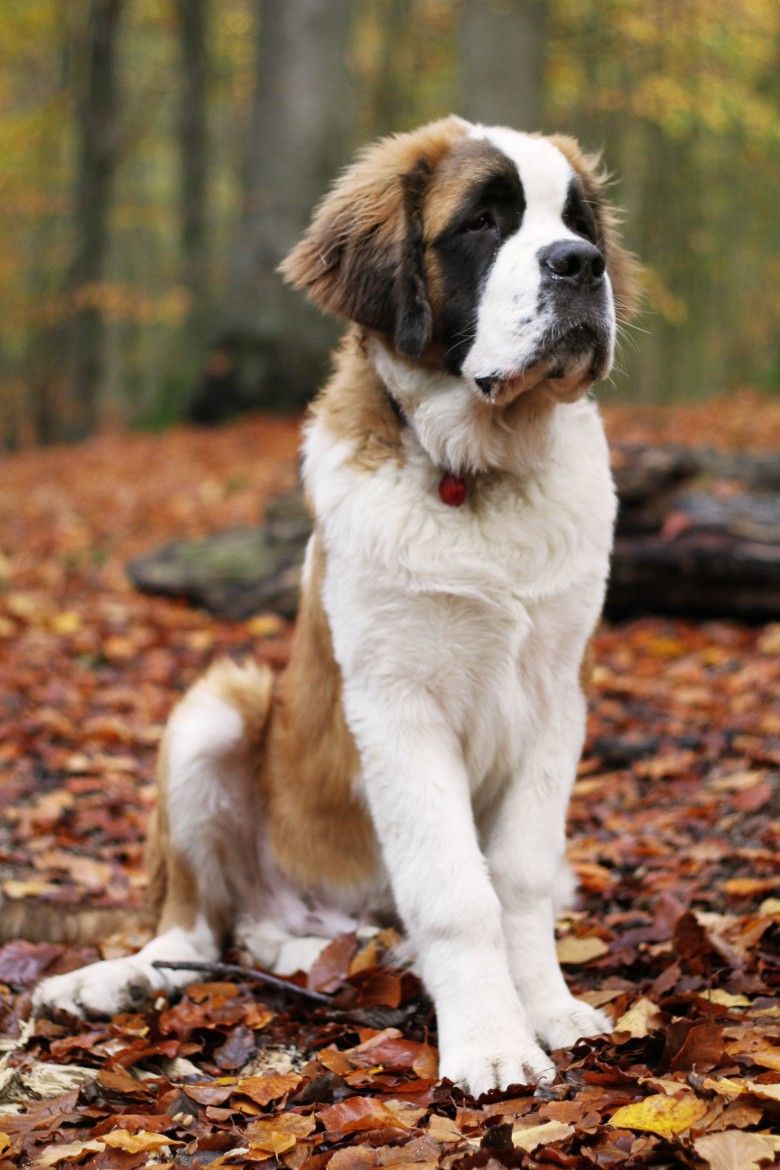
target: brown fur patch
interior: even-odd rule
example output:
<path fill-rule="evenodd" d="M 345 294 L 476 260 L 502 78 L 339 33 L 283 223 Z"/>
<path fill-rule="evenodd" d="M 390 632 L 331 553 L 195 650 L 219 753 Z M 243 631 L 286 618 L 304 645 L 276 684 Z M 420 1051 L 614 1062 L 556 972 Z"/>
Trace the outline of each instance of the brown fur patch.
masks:
<path fill-rule="evenodd" d="M 425 203 L 425 240 L 430 244 L 448 228 L 471 191 L 482 186 L 487 180 L 509 168 L 514 169 L 514 165 L 498 147 L 488 141 L 475 139 L 465 139 L 454 144 L 448 155 L 441 160 L 428 185 Z"/>
<path fill-rule="evenodd" d="M 354 784 L 359 771 L 359 754 L 343 717 L 341 673 L 334 659 L 330 631 L 320 598 L 326 562 L 319 538 L 315 534 L 310 577 L 304 589 L 289 666 L 278 685 L 262 776 L 270 841 L 276 861 L 287 874 L 309 889 L 360 886 L 370 882 L 377 869 L 377 847 L 373 827 L 364 805 L 355 795 Z"/>
<path fill-rule="evenodd" d="M 433 171 L 459 138 L 464 136 L 468 127 L 458 118 L 450 117 L 427 125 L 413 132 L 387 137 L 368 147 L 340 177 L 319 207 L 305 235 L 279 267 L 280 272 L 292 285 L 305 291 L 320 308 L 374 329 L 392 333 L 395 327 L 394 292 L 406 236 L 406 191 L 403 179 L 419 169 L 423 163 Z"/>
<path fill-rule="evenodd" d="M 310 408 L 311 417 L 321 420 L 332 434 L 354 445 L 356 451 L 349 461 L 350 465 L 366 471 L 373 471 L 390 459 L 403 466 L 404 455 L 401 437 L 402 424 L 375 369 L 366 355 L 358 330 L 352 328 L 344 338 L 336 354 L 333 374 Z"/>
<path fill-rule="evenodd" d="M 607 202 L 604 191 L 609 179 L 599 154 L 588 154 L 583 152 L 576 140 L 568 135 L 553 135 L 549 140 L 566 158 L 581 180 L 585 194 L 594 212 L 603 240 L 603 248 L 613 289 L 617 320 L 622 323 L 629 321 L 638 313 L 641 301 L 641 291 L 639 281 L 641 268 L 635 256 L 623 247 L 618 228 L 620 217 L 619 211 Z"/>

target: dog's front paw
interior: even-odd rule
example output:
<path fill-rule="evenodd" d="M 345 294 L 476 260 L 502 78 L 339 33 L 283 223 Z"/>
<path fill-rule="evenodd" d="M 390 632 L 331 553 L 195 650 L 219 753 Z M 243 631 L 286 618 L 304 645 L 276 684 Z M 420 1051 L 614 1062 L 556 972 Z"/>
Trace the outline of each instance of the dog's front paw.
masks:
<path fill-rule="evenodd" d="M 500 1043 L 493 1044 L 483 1041 L 459 1044 L 442 1050 L 439 1073 L 442 1078 L 448 1078 L 474 1096 L 495 1089 L 505 1090 L 509 1085 L 550 1084 L 555 1080 L 556 1070 L 546 1053 L 527 1036 L 511 1044 L 505 1036 Z"/>
<path fill-rule="evenodd" d="M 33 996 L 33 1009 L 37 1013 L 50 1009 L 64 1010 L 74 1015 L 91 1016 L 112 1016 L 122 1011 L 138 1007 L 153 990 L 153 969 L 132 957 L 94 963 L 68 973 L 47 978 L 38 985 Z"/>
<path fill-rule="evenodd" d="M 527 1012 L 532 1026 L 537 1037 L 550 1050 L 572 1047 L 579 1039 L 611 1032 L 612 1026 L 610 1019 L 605 1013 L 572 996 L 563 999 L 551 1001 L 542 1001 L 527 1006 Z"/>

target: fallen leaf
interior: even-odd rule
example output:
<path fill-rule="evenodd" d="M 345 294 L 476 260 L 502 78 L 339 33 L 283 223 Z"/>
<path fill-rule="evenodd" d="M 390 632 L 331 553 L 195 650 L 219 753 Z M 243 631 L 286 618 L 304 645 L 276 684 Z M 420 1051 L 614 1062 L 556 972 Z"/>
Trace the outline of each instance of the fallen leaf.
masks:
<path fill-rule="evenodd" d="M 632 1129 L 659 1134 L 664 1137 L 670 1137 L 686 1131 L 707 1113 L 708 1107 L 706 1103 L 689 1094 L 678 1098 L 657 1094 L 646 1098 L 639 1102 L 619 1108 L 608 1120 L 608 1124 L 614 1128 Z"/>
<path fill-rule="evenodd" d="M 529 1153 L 541 1146 L 550 1144 L 564 1139 L 574 1133 L 574 1127 L 556 1120 L 552 1120 L 544 1123 L 526 1128 L 515 1128 L 512 1132 L 512 1145 Z"/>
<path fill-rule="evenodd" d="M 312 1115 L 302 1115 L 294 1113 L 284 1113 L 268 1119 L 258 1119 L 248 1124 L 244 1136 L 250 1144 L 250 1149 L 255 1148 L 277 1155 L 291 1149 L 299 1139 L 307 1137 L 316 1128 L 316 1118 Z"/>
<path fill-rule="evenodd" d="M 773 1071 L 780 1072 L 780 1048 L 776 1047 L 761 1047 L 753 1050 L 750 1055 L 753 1062 L 763 1068 L 769 1069 Z"/>
<path fill-rule="evenodd" d="M 118 1128 L 104 1135 L 102 1139 L 106 1146 L 126 1152 L 131 1153 L 151 1152 L 167 1146 L 181 1146 L 183 1142 L 172 1139 L 168 1136 L 143 1130 L 133 1133 L 126 1129 Z"/>
<path fill-rule="evenodd" d="M 12 899 L 32 898 L 57 891 L 58 887 L 55 883 L 40 879 L 19 880 L 15 879 L 7 879 L 2 884 L 2 892 Z"/>
<path fill-rule="evenodd" d="M 751 1005 L 751 1000 L 746 996 L 739 994 L 733 994 L 721 989 L 709 989 L 700 993 L 702 998 L 709 1002 L 718 1004 L 729 1008 L 748 1007 Z"/>
<path fill-rule="evenodd" d="M 51 615 L 50 622 L 52 630 L 56 633 L 63 636 L 67 636 L 77 632 L 82 628 L 82 620 L 79 614 L 72 611 L 65 611 Z"/>
<path fill-rule="evenodd" d="M 645 997 L 640 997 L 631 1008 L 620 1017 L 614 1024 L 614 1032 L 627 1032 L 634 1038 L 641 1038 L 647 1036 L 652 1029 L 660 1025 L 661 1014 L 657 1005 Z"/>
<path fill-rule="evenodd" d="M 557 942 L 556 946 L 558 958 L 561 963 L 576 965 L 583 965 L 598 957 L 607 954 L 609 949 L 606 943 L 600 938 L 593 936 L 582 938 L 568 935 Z"/>
<path fill-rule="evenodd" d="M 692 1022 L 688 1020 L 675 1020 L 665 1029 L 665 1058 L 671 1071 L 687 1071 L 708 1072 L 726 1060 L 723 1043 L 723 1025 L 713 1020 L 707 1020 Z"/>
<path fill-rule="evenodd" d="M 764 1083 L 753 1080 L 745 1081 L 745 1089 L 761 1099 L 769 1100 L 780 1103 L 780 1083 Z"/>
<path fill-rule="evenodd" d="M 0 982 L 29 988 L 40 979 L 43 974 L 63 953 L 63 947 L 49 943 L 30 943 L 20 939 L 8 943 L 0 949 Z"/>
<path fill-rule="evenodd" d="M 727 893 L 740 897 L 749 896 L 776 891 L 780 885 L 780 879 L 775 876 L 764 878 L 753 878 L 749 877 L 731 878 L 725 882 L 724 887 Z"/>
<path fill-rule="evenodd" d="M 353 934 L 346 934 L 336 938 L 321 951 L 308 973 L 308 985 L 311 989 L 322 992 L 332 992 L 347 979 L 351 962 L 357 950 L 357 937 Z"/>
<path fill-rule="evenodd" d="M 429 1119 L 427 1129 L 431 1137 L 438 1142 L 445 1144 L 462 1141 L 464 1136 L 451 1119 L 437 1114 L 432 1114 Z"/>
<path fill-rule="evenodd" d="M 100 1153 L 106 1148 L 103 1140 L 92 1139 L 83 1141 L 77 1141 L 69 1143 L 62 1143 L 48 1146 L 38 1153 L 35 1165 L 45 1167 L 52 1167 L 61 1162 L 72 1161 L 80 1161 L 86 1153 Z"/>
<path fill-rule="evenodd" d="M 243 1068 L 257 1049 L 257 1042 L 253 1031 L 245 1025 L 240 1025 L 232 1030 L 224 1044 L 215 1049 L 213 1056 L 215 1062 L 220 1069 L 230 1070 Z"/>
<path fill-rule="evenodd" d="M 712 1170 L 758 1170 L 760 1164 L 774 1158 L 774 1154 L 780 1149 L 780 1138 L 733 1129 L 703 1136 L 695 1140 L 693 1144 L 696 1151 L 709 1165 Z"/>
<path fill-rule="evenodd" d="M 262 639 L 277 637 L 284 628 L 284 623 L 276 614 L 270 613 L 262 613 L 248 620 L 246 624 L 247 631 L 254 637 Z"/>
<path fill-rule="evenodd" d="M 355 1096 L 323 1110 L 319 1113 L 319 1119 L 328 1133 L 330 1141 L 347 1134 L 377 1129 L 394 1129 L 408 1132 L 408 1125 L 376 1098 Z"/>

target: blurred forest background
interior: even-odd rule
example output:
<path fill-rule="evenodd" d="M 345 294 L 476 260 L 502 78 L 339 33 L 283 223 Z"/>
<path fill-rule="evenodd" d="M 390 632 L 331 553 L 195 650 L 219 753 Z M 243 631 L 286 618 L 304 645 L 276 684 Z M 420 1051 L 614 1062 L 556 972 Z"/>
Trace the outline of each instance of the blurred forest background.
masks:
<path fill-rule="evenodd" d="M 251 406 L 297 409 L 317 386 L 335 330 L 283 286 L 274 271 L 337 170 L 361 141 L 454 111 L 473 119 L 575 133 L 589 148 L 602 148 L 626 214 L 626 237 L 645 263 L 646 311 L 614 377 L 620 395 L 654 403 L 686 399 L 745 385 L 779 389 L 780 257 L 778 238 L 780 5 L 774 0 L 430 0 L 1 0 L 0 28 L 0 439 L 6 448 L 78 437 L 105 426 L 160 425 L 185 417 L 202 419 Z"/>

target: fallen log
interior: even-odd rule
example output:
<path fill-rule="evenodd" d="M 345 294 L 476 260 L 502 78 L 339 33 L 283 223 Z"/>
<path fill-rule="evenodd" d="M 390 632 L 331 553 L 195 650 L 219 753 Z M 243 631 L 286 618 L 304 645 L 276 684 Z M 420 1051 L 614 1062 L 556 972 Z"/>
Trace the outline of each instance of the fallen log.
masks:
<path fill-rule="evenodd" d="M 612 454 L 620 505 L 611 580 L 606 605 L 608 615 L 618 617 L 646 612 L 765 621 L 780 616 L 780 455 L 722 453 L 674 445 L 654 446 L 618 445 Z M 182 597 L 227 620 L 240 620 L 269 609 L 289 618 L 296 613 L 299 576 L 310 524 L 299 490 L 271 500 L 263 526 L 231 530 L 200 541 L 175 541 L 130 563 L 127 570 L 134 585 L 144 591 Z"/>

